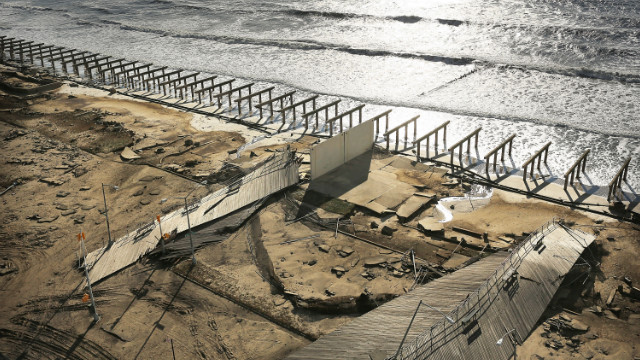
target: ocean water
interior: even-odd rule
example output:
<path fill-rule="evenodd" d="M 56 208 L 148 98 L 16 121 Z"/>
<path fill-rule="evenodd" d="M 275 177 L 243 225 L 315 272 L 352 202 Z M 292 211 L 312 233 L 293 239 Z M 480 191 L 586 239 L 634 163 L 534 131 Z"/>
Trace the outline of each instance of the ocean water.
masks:
<path fill-rule="evenodd" d="M 640 1 L 634 0 L 442 0 L 418 1 L 366 0 L 346 1 L 291 1 L 102 0 L 91 1 L 11 0 L 0 3 L 0 34 L 185 69 L 218 74 L 310 93 L 323 94 L 321 104 L 341 97 L 346 104 L 366 103 L 365 117 L 393 107 L 392 124 L 420 114 L 419 135 L 450 119 L 450 143 L 482 125 L 479 154 L 483 155 L 512 133 L 519 134 L 514 143 L 513 165 L 520 165 L 545 142 L 552 141 L 548 173 L 561 176 L 585 149 L 592 149 L 587 166 L 587 182 L 606 186 L 627 156 L 633 157 L 625 190 L 637 192 L 640 182 Z"/>

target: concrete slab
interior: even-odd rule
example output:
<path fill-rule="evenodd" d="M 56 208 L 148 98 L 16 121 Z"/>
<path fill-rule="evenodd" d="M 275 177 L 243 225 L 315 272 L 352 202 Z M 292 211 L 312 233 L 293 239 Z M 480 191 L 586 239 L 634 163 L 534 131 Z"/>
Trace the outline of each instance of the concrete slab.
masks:
<path fill-rule="evenodd" d="M 420 210 L 430 202 L 433 200 L 430 198 L 421 196 L 417 196 L 414 194 L 405 201 L 398 209 L 396 213 L 400 218 L 405 219 L 410 217 Z"/>

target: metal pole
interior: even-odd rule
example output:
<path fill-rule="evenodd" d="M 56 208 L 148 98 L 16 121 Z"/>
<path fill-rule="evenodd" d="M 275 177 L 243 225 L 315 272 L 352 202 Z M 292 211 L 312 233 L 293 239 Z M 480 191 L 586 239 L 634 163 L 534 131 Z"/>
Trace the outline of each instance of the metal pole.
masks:
<path fill-rule="evenodd" d="M 196 260 L 194 252 L 193 242 L 192 239 L 192 235 L 189 217 L 189 211 L 187 205 L 187 197 L 184 198 L 185 205 L 185 209 L 187 218 L 189 232 L 190 248 L 191 246 L 192 261 L 193 265 L 196 265 Z"/>
<path fill-rule="evenodd" d="M 100 318 L 97 312 L 97 310 L 93 293 L 88 272 L 88 266 L 86 260 L 86 250 L 84 244 L 84 239 L 81 239 L 81 246 L 83 254 L 84 266 L 84 270 L 85 274 L 90 297 L 94 313 L 94 321 L 97 322 L 101 319 Z"/>
<path fill-rule="evenodd" d="M 420 300 L 413 315 L 409 324 L 406 330 L 402 340 L 396 352 L 393 357 L 394 359 L 398 356 L 405 341 L 409 331 L 416 316 L 421 304 L 422 304 L 422 300 Z"/>
<path fill-rule="evenodd" d="M 161 244 L 162 252 L 163 256 L 165 253 L 165 248 L 164 235 L 162 231 L 160 217 L 158 214 L 157 219 L 159 227 Z"/>
<path fill-rule="evenodd" d="M 104 200 L 105 212 L 106 221 L 108 234 L 108 247 L 111 247 L 112 243 L 112 241 L 110 231 L 110 225 L 108 215 L 108 210 L 106 201 L 106 197 L 104 188 L 104 184 L 102 184 L 103 200 Z"/>

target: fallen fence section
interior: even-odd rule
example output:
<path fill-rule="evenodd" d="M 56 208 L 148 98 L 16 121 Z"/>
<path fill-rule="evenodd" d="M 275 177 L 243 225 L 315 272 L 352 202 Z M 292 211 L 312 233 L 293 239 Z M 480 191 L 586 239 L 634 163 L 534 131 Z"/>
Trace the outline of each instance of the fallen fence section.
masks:
<path fill-rule="evenodd" d="M 166 233 L 182 233 L 189 230 L 188 219 L 192 228 L 220 218 L 283 189 L 298 183 L 299 179 L 299 163 L 294 153 L 287 149 L 273 155 L 261 167 L 226 187 L 212 193 L 194 202 L 189 203 L 186 209 L 182 208 L 161 217 L 162 231 Z M 89 275 L 91 282 L 95 283 L 133 263 L 151 251 L 157 246 L 160 239 L 160 230 L 155 221 L 129 233 L 116 241 L 109 247 L 103 247 L 87 255 L 86 264 L 90 268 Z"/>
<path fill-rule="evenodd" d="M 498 346 L 497 342 L 509 329 L 523 338 L 527 336 L 555 293 L 565 274 L 569 271 L 584 249 L 594 240 L 594 236 L 566 228 L 554 219 L 532 234 L 507 256 L 502 252 L 491 255 L 451 274 L 430 282 L 367 313 L 291 355 L 286 359 L 359 359 L 368 360 L 374 358 L 405 359 L 509 359 L 515 346 L 508 340 Z M 423 308 L 415 312 L 421 301 L 442 311 Z M 407 338 L 401 346 L 406 331 Z M 413 325 L 409 325 L 414 314 Z M 443 315 L 451 319 L 452 324 Z"/>

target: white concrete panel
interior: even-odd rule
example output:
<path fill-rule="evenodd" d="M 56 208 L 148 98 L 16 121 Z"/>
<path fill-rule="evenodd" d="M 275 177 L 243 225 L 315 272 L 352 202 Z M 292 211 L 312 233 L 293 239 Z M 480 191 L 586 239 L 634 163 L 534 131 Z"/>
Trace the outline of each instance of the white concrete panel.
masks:
<path fill-rule="evenodd" d="M 345 162 L 349 161 L 354 158 L 372 149 L 374 142 L 374 122 L 370 120 L 349 129 L 345 134 Z"/>
<path fill-rule="evenodd" d="M 316 179 L 321 176 L 340 166 L 345 162 L 344 157 L 345 153 L 344 142 L 345 133 L 341 133 L 329 139 L 312 147 L 311 152 L 311 178 Z"/>

